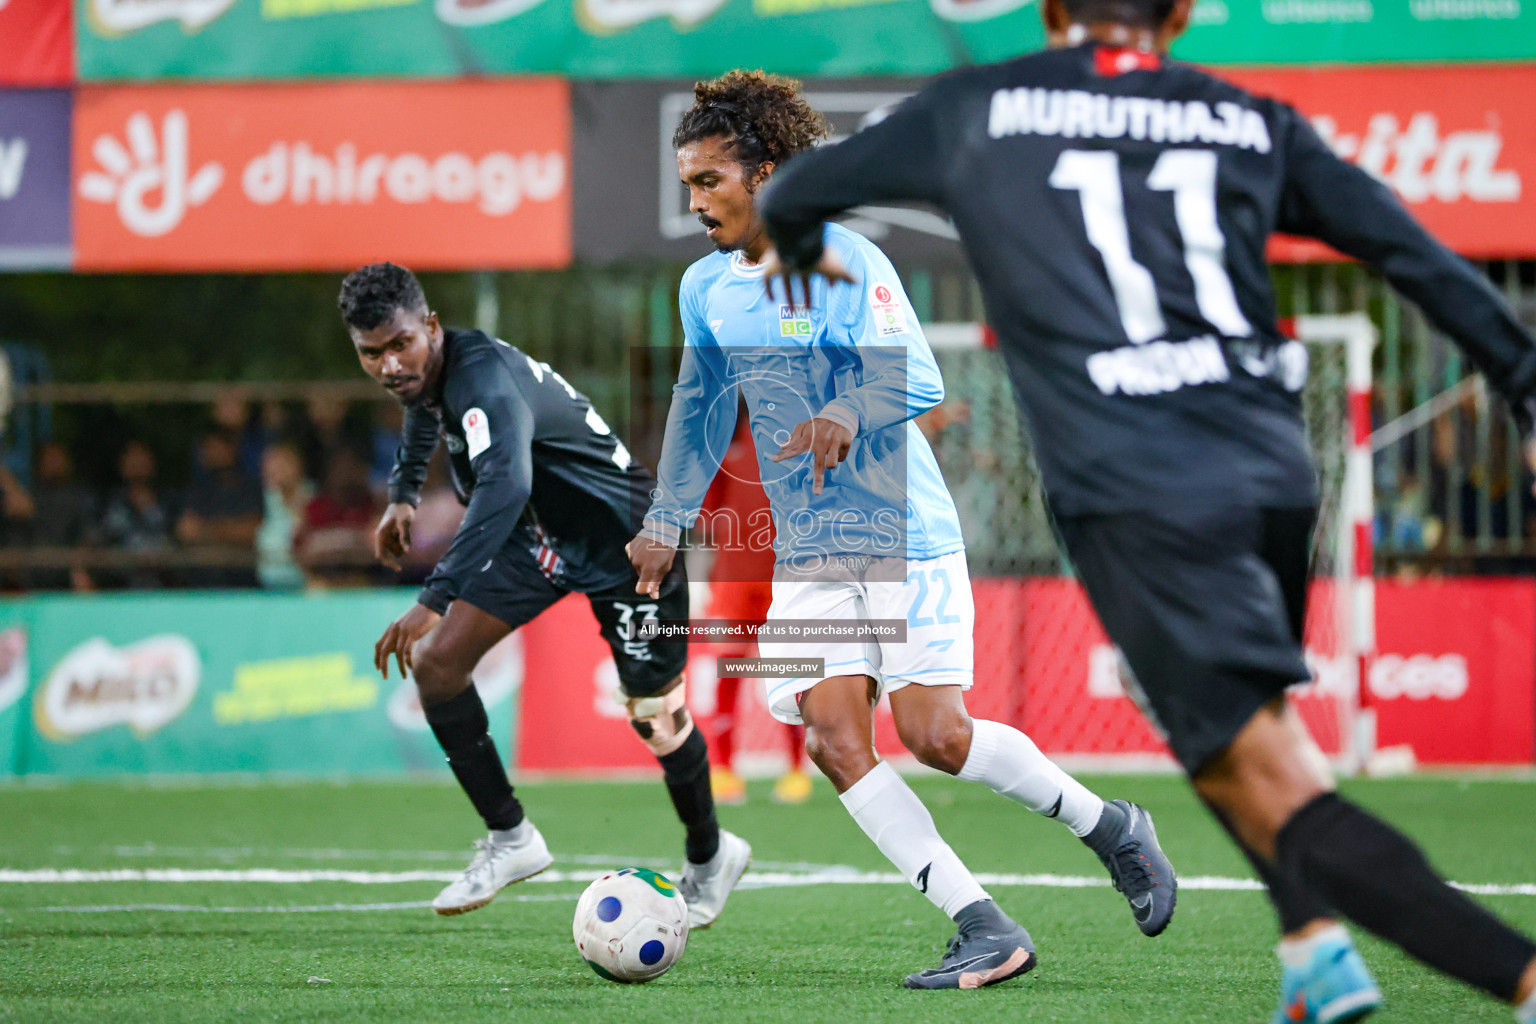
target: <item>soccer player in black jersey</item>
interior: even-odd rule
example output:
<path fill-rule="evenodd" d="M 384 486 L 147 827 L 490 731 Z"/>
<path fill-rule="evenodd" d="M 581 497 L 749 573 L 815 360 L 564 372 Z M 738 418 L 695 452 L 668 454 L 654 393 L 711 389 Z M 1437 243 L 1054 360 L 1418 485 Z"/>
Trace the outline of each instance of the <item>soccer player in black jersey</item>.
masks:
<path fill-rule="evenodd" d="M 1264 252 L 1271 231 L 1315 237 L 1377 269 L 1474 359 L 1529 432 L 1536 409 L 1536 343 L 1474 268 L 1428 236 L 1381 183 L 1335 156 L 1299 112 L 1167 59 L 1167 47 L 1188 24 L 1193 0 L 1043 0 L 1050 50 L 994 66 L 965 69 L 938 79 L 877 124 L 843 143 L 803 156 L 777 174 L 762 203 L 785 287 L 812 270 L 842 280 L 844 271 L 822 249 L 824 218 L 864 202 L 926 200 L 951 214 L 978 277 L 1022 408 L 1030 424 L 1052 508 L 1068 552 L 1108 633 L 1122 650 L 1192 784 L 1266 880 L 1284 932 L 1281 1022 L 1356 1020 L 1377 1008 L 1381 997 L 1335 914 L 1351 919 L 1434 967 L 1516 1005 L 1519 1020 L 1536 1021 L 1536 945 L 1440 879 L 1410 839 L 1336 793 L 1313 743 L 1283 698 L 1285 687 L 1308 678 L 1300 643 L 1316 487 L 1299 404 L 1306 352 L 1279 334 Z"/>
<path fill-rule="evenodd" d="M 388 627 L 376 646 L 376 667 L 387 677 L 390 658 L 413 676 L 429 724 L 460 784 L 490 831 L 467 870 L 433 901 L 437 914 L 452 915 L 483 907 L 501 888 L 545 870 L 553 862 L 543 838 L 522 812 L 489 733 L 487 714 L 469 674 L 490 647 L 572 591 L 586 594 L 615 660 L 631 723 L 662 766 L 669 794 L 686 831 L 686 862 L 679 888 L 688 904 L 691 927 L 707 927 L 716 918 L 751 857 L 748 844 L 716 824 L 706 746 L 683 701 L 686 646 L 642 640 L 638 626 L 650 618 L 687 620 L 688 585 L 680 569 L 666 580 L 654 601 L 637 601 L 625 544 L 638 528 L 655 481 L 629 454 L 588 400 L 547 365 L 482 332 L 442 328 L 411 271 L 385 262 L 358 269 L 344 280 L 338 303 L 363 369 L 406 406 L 403 439 L 389 483 L 390 503 L 375 535 L 379 558 L 395 568 L 410 544 L 410 524 L 439 435 L 446 444 L 455 490 L 467 509 L 458 531 L 411 609 Z"/>

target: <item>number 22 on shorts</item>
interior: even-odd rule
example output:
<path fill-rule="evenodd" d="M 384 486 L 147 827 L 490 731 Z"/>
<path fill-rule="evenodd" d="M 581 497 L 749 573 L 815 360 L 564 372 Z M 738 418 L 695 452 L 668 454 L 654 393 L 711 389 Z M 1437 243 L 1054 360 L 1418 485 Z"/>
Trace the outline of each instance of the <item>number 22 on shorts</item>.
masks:
<path fill-rule="evenodd" d="M 953 593 L 952 586 L 947 566 L 929 569 L 917 569 L 907 576 L 904 586 L 917 586 L 917 595 L 908 608 L 907 619 L 909 630 L 938 625 L 954 624 L 961 621 L 961 616 L 946 612 Z M 932 614 L 922 614 L 924 606 L 928 603 L 930 593 L 935 597 Z"/>

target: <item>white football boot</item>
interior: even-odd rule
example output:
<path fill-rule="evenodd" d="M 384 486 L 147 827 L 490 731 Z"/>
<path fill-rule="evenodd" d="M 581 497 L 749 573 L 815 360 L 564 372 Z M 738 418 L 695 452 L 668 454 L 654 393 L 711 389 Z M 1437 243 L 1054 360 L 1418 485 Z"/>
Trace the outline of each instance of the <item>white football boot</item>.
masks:
<path fill-rule="evenodd" d="M 750 864 L 752 848 L 743 838 L 721 829 L 719 847 L 715 856 L 705 864 L 685 863 L 679 889 L 687 905 L 690 930 L 707 928 L 719 917 L 730 894 Z"/>
<path fill-rule="evenodd" d="M 449 916 L 465 913 L 486 906 L 504 887 L 539 874 L 554 862 L 544 839 L 535 826 L 525 819 L 518 827 L 502 834 L 492 833 L 486 838 L 473 841 L 478 852 L 463 873 L 433 900 L 433 909 L 438 915 Z"/>

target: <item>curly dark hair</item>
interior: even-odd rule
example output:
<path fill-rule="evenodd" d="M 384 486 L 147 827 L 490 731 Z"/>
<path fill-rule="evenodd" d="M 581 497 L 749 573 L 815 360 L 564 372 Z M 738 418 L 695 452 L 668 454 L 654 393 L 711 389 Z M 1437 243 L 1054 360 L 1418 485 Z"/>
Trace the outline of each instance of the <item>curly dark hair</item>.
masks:
<path fill-rule="evenodd" d="M 428 308 L 422 285 L 409 269 L 387 262 L 366 265 L 350 273 L 343 281 L 338 298 L 338 305 L 345 323 L 361 330 L 372 330 L 388 320 L 399 310 L 426 312 Z"/>
<path fill-rule="evenodd" d="M 1157 29 L 1169 18 L 1175 5 L 1175 0 L 1063 0 L 1067 13 L 1080 23 L 1107 22 L 1129 25 L 1138 28 Z"/>
<path fill-rule="evenodd" d="M 811 148 L 829 133 L 829 124 L 800 96 L 800 81 L 755 70 L 738 69 L 712 80 L 694 84 L 695 103 L 680 120 L 673 137 L 674 149 L 709 138 L 721 137 L 731 140 L 731 147 L 749 182 L 754 182 L 763 163 L 781 164 L 796 154 Z"/>

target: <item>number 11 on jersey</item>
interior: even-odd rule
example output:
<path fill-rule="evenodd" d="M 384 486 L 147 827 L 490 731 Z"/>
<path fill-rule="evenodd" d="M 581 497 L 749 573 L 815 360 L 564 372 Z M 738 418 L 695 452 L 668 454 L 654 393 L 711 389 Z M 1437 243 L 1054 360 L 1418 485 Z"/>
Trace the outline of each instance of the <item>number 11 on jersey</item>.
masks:
<path fill-rule="evenodd" d="M 1053 188 L 1079 192 L 1088 241 L 1101 255 L 1124 330 L 1131 343 L 1142 344 L 1162 337 L 1167 329 L 1161 310 L 1156 283 L 1151 272 L 1134 258 L 1124 201 L 1119 154 L 1106 150 L 1065 150 L 1060 156 L 1048 181 Z M 1249 337 L 1253 329 L 1240 309 L 1225 263 L 1225 242 L 1217 217 L 1216 196 L 1218 156 L 1211 150 L 1178 149 L 1162 152 L 1147 179 L 1148 189 L 1173 193 L 1175 219 L 1181 236 L 1185 265 L 1194 283 L 1196 307 L 1213 329 L 1224 337 Z"/>

